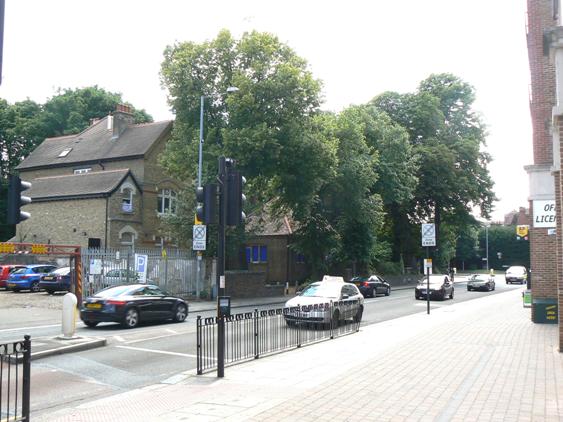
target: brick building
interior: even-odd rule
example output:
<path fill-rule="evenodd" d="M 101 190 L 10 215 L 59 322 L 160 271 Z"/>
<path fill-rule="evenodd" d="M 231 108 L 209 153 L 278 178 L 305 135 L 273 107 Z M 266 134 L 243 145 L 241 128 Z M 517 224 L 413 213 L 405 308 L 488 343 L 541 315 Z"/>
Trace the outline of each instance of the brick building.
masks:
<path fill-rule="evenodd" d="M 128 106 L 119 105 L 114 113 L 93 123 L 79 134 L 45 139 L 17 168 L 22 179 L 32 183 L 32 188 L 27 191 L 33 202 L 25 208 L 33 217 L 18 224 L 14 241 L 65 244 L 100 247 L 153 247 L 158 244 L 166 243 L 159 231 L 159 216 L 175 212 L 176 196 L 179 186 L 177 182 L 166 177 L 158 162 L 158 156 L 164 148 L 172 128 L 172 121 L 166 121 L 134 125 L 131 111 Z"/>
<path fill-rule="evenodd" d="M 544 320 L 544 307 L 540 307 L 540 303 L 558 303 L 561 310 L 561 296 L 558 295 L 563 284 L 563 256 L 561 230 L 561 187 L 559 135 L 563 127 L 562 123 L 561 98 L 557 98 L 557 91 L 561 97 L 561 85 L 556 77 L 556 67 L 560 67 L 557 50 L 552 42 L 552 55 L 548 54 L 551 38 L 557 38 L 559 19 L 559 0 L 528 0 L 527 39 L 531 78 L 531 93 L 530 106 L 533 129 L 533 164 L 526 167 L 530 182 L 530 206 L 532 221 L 530 229 L 530 252 L 532 275 L 532 321 L 537 322 Z M 560 324 L 559 349 L 563 352 L 563 332 Z M 559 216 L 556 229 L 555 210 Z"/>

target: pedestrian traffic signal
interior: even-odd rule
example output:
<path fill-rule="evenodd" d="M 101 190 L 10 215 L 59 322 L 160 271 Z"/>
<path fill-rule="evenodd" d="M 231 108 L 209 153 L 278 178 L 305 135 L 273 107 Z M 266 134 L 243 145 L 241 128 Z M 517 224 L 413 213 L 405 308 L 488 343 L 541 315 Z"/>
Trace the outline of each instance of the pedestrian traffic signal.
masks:
<path fill-rule="evenodd" d="M 196 188 L 196 199 L 199 204 L 196 210 L 196 215 L 197 219 L 205 224 L 212 224 L 216 217 L 216 213 L 217 205 L 216 207 L 217 197 L 217 184 L 208 184 L 201 187 Z"/>
<path fill-rule="evenodd" d="M 246 201 L 246 197 L 243 193 L 243 188 L 247 180 L 238 171 L 231 169 L 227 175 L 227 213 L 226 224 L 229 226 L 236 226 L 240 224 L 245 220 L 246 216 L 243 210 L 244 205 Z"/>
<path fill-rule="evenodd" d="M 32 186 L 31 183 L 21 180 L 19 176 L 13 175 L 9 175 L 8 198 L 7 223 L 13 225 L 17 224 L 31 217 L 30 213 L 21 211 L 21 207 L 32 202 L 30 197 L 22 195 L 20 194 Z"/>

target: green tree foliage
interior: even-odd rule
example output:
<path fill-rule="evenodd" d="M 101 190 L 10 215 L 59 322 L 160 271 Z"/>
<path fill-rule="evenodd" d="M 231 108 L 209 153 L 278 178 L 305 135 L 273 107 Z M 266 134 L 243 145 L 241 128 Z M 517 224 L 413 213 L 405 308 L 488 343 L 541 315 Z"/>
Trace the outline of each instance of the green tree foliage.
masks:
<path fill-rule="evenodd" d="M 459 236 L 454 231 L 473 223 L 472 211 L 475 207 L 479 208 L 483 217 L 489 216 L 495 196 L 492 189 L 493 185 L 488 169 L 491 157 L 481 149 L 485 144 L 485 128 L 479 117 L 472 109 L 475 96 L 473 88 L 462 80 L 450 74 L 435 74 L 422 81 L 416 93 L 403 95 L 390 92 L 377 97 L 371 103 L 375 107 L 386 112 L 393 120 L 408 131 L 410 142 L 419 164 L 418 183 L 413 200 L 407 210 L 408 218 L 412 225 L 425 221 L 434 221 L 437 227 L 439 249 L 437 255 L 443 263 L 453 258 L 454 247 L 450 243 Z M 444 245 L 439 241 L 444 235 Z"/>
<path fill-rule="evenodd" d="M 528 240 L 520 239 L 516 236 L 516 226 L 505 226 L 494 224 L 489 227 L 488 234 L 489 266 L 497 270 L 503 270 L 512 265 L 522 265 L 529 269 L 530 266 L 530 246 Z M 479 257 L 486 258 L 486 230 L 482 226 L 479 231 Z M 498 257 L 498 252 L 501 252 L 501 258 Z"/>

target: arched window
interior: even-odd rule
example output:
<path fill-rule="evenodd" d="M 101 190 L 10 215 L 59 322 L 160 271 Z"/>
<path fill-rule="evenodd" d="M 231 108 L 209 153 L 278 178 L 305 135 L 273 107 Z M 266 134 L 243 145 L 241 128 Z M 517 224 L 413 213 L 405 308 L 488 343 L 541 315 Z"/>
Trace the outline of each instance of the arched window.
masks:
<path fill-rule="evenodd" d="M 176 192 L 170 189 L 161 189 L 158 194 L 157 209 L 157 213 L 160 215 L 175 215 L 176 213 L 177 200 L 177 196 Z"/>
<path fill-rule="evenodd" d="M 134 200 L 133 200 L 136 190 L 133 184 L 127 181 L 121 186 L 120 193 L 121 191 L 121 208 L 122 212 L 127 213 L 132 213 L 134 210 Z"/>

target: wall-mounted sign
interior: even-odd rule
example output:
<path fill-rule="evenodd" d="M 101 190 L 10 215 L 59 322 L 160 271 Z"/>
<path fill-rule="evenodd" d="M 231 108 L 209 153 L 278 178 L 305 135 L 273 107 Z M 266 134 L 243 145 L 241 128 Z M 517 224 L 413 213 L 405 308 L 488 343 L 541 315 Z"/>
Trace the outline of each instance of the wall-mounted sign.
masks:
<path fill-rule="evenodd" d="M 516 229 L 516 232 L 518 236 L 523 237 L 527 237 L 529 232 L 529 226 L 527 225 L 518 225 Z"/>
<path fill-rule="evenodd" d="M 533 226 L 535 228 L 551 228 L 556 227 L 556 221 L 555 200 L 533 200 L 533 219 L 534 217 Z"/>

